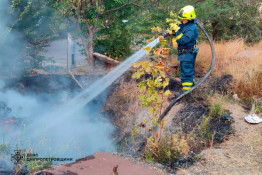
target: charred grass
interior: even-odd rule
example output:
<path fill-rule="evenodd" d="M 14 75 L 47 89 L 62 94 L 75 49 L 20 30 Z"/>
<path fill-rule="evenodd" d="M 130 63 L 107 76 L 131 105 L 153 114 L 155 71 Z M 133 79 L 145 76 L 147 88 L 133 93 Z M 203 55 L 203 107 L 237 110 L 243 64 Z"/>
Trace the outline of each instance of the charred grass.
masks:
<path fill-rule="evenodd" d="M 179 103 L 185 104 L 178 112 L 173 114 L 173 119 L 170 127 L 163 128 L 162 139 L 158 140 L 156 136 L 154 141 L 148 141 L 146 149 L 142 147 L 141 153 L 148 162 L 158 162 L 162 164 L 164 168 L 171 170 L 177 167 L 186 167 L 193 164 L 199 157 L 194 153 L 200 153 L 202 150 L 210 147 L 217 143 L 221 143 L 228 136 L 233 133 L 231 126 L 232 121 L 228 121 L 222 117 L 224 114 L 228 113 L 223 106 L 224 99 L 222 94 L 228 91 L 231 87 L 232 76 L 228 75 L 227 76 L 215 77 L 211 77 L 203 88 L 193 93 L 191 97 L 185 98 Z M 150 114 L 146 113 L 142 110 L 138 99 L 139 91 L 134 80 L 130 79 L 129 71 L 120 79 L 115 84 L 113 90 L 104 109 L 105 111 L 110 113 L 109 117 L 112 119 L 114 124 L 118 129 L 117 139 L 120 152 L 130 153 L 135 150 L 133 146 L 137 146 L 144 138 L 144 132 L 141 132 L 134 138 L 138 141 L 133 144 L 131 132 L 135 125 L 140 123 L 135 123 L 141 118 Z M 169 89 L 173 92 L 177 91 L 181 88 L 179 82 L 175 79 L 171 78 L 171 81 Z M 142 128 L 141 130 L 143 131 L 146 129 Z"/>

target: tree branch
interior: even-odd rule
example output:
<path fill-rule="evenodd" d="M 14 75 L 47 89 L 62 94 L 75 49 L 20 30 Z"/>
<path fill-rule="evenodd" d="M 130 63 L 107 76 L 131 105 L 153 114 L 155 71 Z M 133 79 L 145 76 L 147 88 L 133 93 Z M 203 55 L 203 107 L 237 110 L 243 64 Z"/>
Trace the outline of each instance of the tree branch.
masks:
<path fill-rule="evenodd" d="M 133 5 L 139 7 L 139 8 L 143 8 L 143 6 L 133 3 Z"/>
<path fill-rule="evenodd" d="M 84 88 L 83 87 L 75 77 L 71 71 L 69 69 L 69 74 L 70 74 L 72 78 L 76 83 L 83 91 Z"/>
<path fill-rule="evenodd" d="M 136 5 L 137 6 L 137 4 L 134 4 L 138 1 L 140 0 L 134 0 L 134 1 L 127 3 L 119 7 L 112 9 L 109 10 L 101 14 L 98 14 L 98 16 L 102 16 L 106 14 L 110 13 L 114 11 L 116 11 L 125 7 L 129 5 Z"/>

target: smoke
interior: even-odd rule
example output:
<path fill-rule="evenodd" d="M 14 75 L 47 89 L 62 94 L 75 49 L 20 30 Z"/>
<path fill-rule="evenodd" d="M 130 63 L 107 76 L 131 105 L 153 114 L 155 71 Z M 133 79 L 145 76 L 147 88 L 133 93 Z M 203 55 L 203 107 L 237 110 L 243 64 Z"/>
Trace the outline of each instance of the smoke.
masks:
<path fill-rule="evenodd" d="M 10 14 L 10 5 L 8 0 L 0 0 L 0 6 L 0 75 L 0 146 L 7 145 L 11 146 L 8 159 L 6 159 L 0 149 L 0 162 L 5 159 L 11 161 L 10 155 L 16 149 L 30 149 L 41 157 L 78 158 L 92 154 L 98 151 L 115 151 L 114 144 L 112 140 L 112 135 L 115 130 L 110 121 L 100 114 L 101 109 L 106 99 L 107 94 L 104 93 L 95 99 L 86 104 L 76 108 L 79 105 L 77 100 L 73 100 L 69 105 L 66 101 L 72 101 L 72 92 L 61 90 L 59 92 L 50 94 L 42 93 L 29 93 L 23 94 L 12 89 L 8 89 L 5 80 L 13 75 L 21 75 L 24 70 L 23 60 L 21 62 L 22 52 L 26 42 L 18 38 L 22 38 L 20 34 L 14 30 L 10 32 L 9 28 L 13 21 Z M 56 82 L 49 82 L 50 86 Z M 69 84 L 67 81 L 65 84 Z"/>
<path fill-rule="evenodd" d="M 7 75 L 10 76 L 16 76 L 20 74 L 23 69 L 23 63 L 21 60 L 21 53 L 22 49 L 25 45 L 25 41 L 24 43 L 21 39 L 21 35 L 17 32 L 13 30 L 10 29 L 10 26 L 12 26 L 12 17 L 13 17 L 10 13 L 10 8 L 9 1 L 5 0 L 1 0 L 0 3 L 0 56 L 1 54 L 0 65 L 1 69 L 0 70 L 0 77 L 3 77 Z"/>
<path fill-rule="evenodd" d="M 3 111 L 0 115 L 0 124 L 4 123 L 0 130 L 0 139 L 12 145 L 12 149 L 18 148 L 23 149 L 32 148 L 33 151 L 41 156 L 46 157 L 78 158 L 89 155 L 98 151 L 114 151 L 114 144 L 111 137 L 114 132 L 114 128 L 110 122 L 100 114 L 101 109 L 106 100 L 107 95 L 104 91 L 127 70 L 128 70 L 131 64 L 139 60 L 145 55 L 146 51 L 141 49 L 109 73 L 91 85 L 84 91 L 77 94 L 72 99 L 72 93 L 62 90 L 58 93 L 52 94 L 38 94 L 32 93 L 22 94 L 13 90 L 4 88 L 5 84 L 0 81 L 0 107 Z M 6 50 L 10 50 L 17 55 L 21 54 L 21 49 L 16 49 L 12 45 L 14 41 L 12 38 L 17 38 L 16 33 L 13 32 L 8 34 L 8 40 L 3 44 Z M 3 55 L 0 55 L 1 65 L 8 67 L 12 65 L 12 61 L 3 61 L 8 57 L 10 57 L 9 52 L 3 52 Z M 3 6 L 7 6 L 7 1 L 2 1 L 1 5 L 1 15 L 7 13 L 6 8 L 2 8 Z M 147 45 L 152 48 L 159 42 L 157 38 L 151 43 Z M 2 25 L 0 20 L 1 27 L 7 25 L 6 20 Z M 0 29 L 5 31 L 7 26 Z M 49 84 L 54 86 L 54 83 Z"/>
<path fill-rule="evenodd" d="M 40 95 L 28 95 L 24 96 L 19 93 L 12 90 L 8 90 L 3 93 L 0 93 L 0 99 L 4 101 L 8 107 L 13 110 L 9 114 L 9 116 L 15 116 L 18 120 L 16 121 L 21 121 L 15 128 L 9 127 L 8 133 L 2 133 L 6 139 L 7 143 L 15 144 L 18 148 L 25 149 L 30 147 L 41 156 L 51 156 L 53 155 L 63 157 L 78 158 L 89 155 L 97 151 L 113 151 L 114 149 L 111 137 L 114 128 L 109 121 L 99 114 L 102 103 L 91 103 L 81 109 L 76 111 L 64 120 L 63 121 L 64 116 L 68 116 L 67 112 L 70 112 L 70 106 L 64 106 L 59 102 L 68 99 L 67 95 L 62 93 L 57 96 L 52 95 L 48 100 L 39 100 L 41 99 Z M 56 108 L 64 109 L 55 114 L 51 111 L 56 111 Z M 103 95 L 98 101 L 105 98 Z M 93 111 L 93 109 L 98 109 L 97 111 Z M 76 104 L 71 104 L 78 106 L 77 102 Z M 44 129 L 48 126 L 48 130 Z M 71 106 L 72 109 L 75 106 Z M 53 123 L 57 123 L 54 126 Z"/>

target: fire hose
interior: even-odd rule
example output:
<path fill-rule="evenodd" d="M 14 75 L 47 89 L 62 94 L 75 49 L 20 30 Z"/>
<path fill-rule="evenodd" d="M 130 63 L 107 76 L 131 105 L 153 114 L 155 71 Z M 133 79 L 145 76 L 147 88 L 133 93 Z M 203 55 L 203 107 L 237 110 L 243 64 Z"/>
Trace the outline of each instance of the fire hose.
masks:
<path fill-rule="evenodd" d="M 209 35 L 201 23 L 196 20 L 195 22 L 196 24 L 204 33 L 209 42 L 211 49 L 212 55 L 212 59 L 210 67 L 208 71 L 202 79 L 194 86 L 189 90 L 185 92 L 172 101 L 162 114 L 160 116 L 158 120 L 158 124 L 161 122 L 171 109 L 181 98 L 190 93 L 201 85 L 210 75 L 214 67 L 215 63 L 215 51 L 214 47 L 213 42 Z M 141 150 L 141 149 L 145 144 L 146 139 L 143 142 L 141 142 L 135 153 L 136 153 Z M 157 126 L 153 128 L 153 130 L 157 130 L 158 126 L 157 128 L 158 125 Z M 147 138 L 149 138 L 151 135 L 152 134 L 147 134 Z"/>

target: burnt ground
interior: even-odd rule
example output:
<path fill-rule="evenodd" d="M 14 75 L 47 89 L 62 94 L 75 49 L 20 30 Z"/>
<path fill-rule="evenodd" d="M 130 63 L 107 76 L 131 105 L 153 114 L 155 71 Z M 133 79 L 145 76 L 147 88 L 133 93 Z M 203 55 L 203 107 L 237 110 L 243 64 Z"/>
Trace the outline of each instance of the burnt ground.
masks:
<path fill-rule="evenodd" d="M 183 133 L 190 136 L 195 135 L 190 140 L 189 144 L 191 149 L 194 153 L 200 153 L 204 149 L 211 146 L 211 141 L 213 145 L 214 144 L 221 143 L 229 137 L 234 131 L 231 126 L 233 119 L 230 114 L 226 114 L 222 116 L 219 116 L 211 118 L 209 124 L 207 133 L 202 134 L 200 127 L 203 122 L 203 116 L 208 116 L 209 111 L 207 106 L 204 101 L 198 101 L 196 102 L 190 102 L 185 104 L 175 115 L 172 121 L 172 127 L 177 128 L 173 130 L 179 130 Z M 213 141 L 211 136 L 213 135 Z"/>
<path fill-rule="evenodd" d="M 7 79 L 3 80 L 6 83 L 5 88 L 8 89 L 13 89 L 18 91 L 22 93 L 55 93 L 60 92 L 64 90 L 71 92 L 77 91 L 81 91 L 81 89 L 78 84 L 74 81 L 70 75 L 62 74 L 61 75 L 57 74 L 37 74 L 39 75 L 25 76 L 18 78 Z M 103 75 L 75 75 L 75 78 L 86 88 L 90 84 Z"/>
<path fill-rule="evenodd" d="M 182 131 L 186 135 L 188 135 L 190 142 L 189 142 L 191 154 L 186 158 L 180 157 L 178 161 L 174 162 L 175 166 L 184 167 L 193 163 L 195 159 L 194 157 L 203 150 L 211 146 L 221 143 L 234 133 L 234 131 L 231 126 L 233 121 L 230 115 L 230 111 L 227 111 L 227 115 L 223 116 L 218 116 L 211 119 L 210 120 L 208 131 L 210 135 L 206 136 L 200 135 L 200 127 L 203 122 L 203 115 L 208 116 L 209 110 L 208 112 L 207 100 L 206 98 L 207 94 L 227 94 L 231 92 L 232 75 L 225 75 L 220 77 L 216 77 L 212 76 L 189 97 L 186 97 L 179 102 L 172 108 L 176 108 L 168 114 L 168 118 L 172 117 L 172 120 L 168 119 L 169 124 L 168 129 L 171 133 L 177 133 Z M 119 146 L 119 151 L 129 153 L 133 145 L 131 133 L 132 129 L 142 122 L 144 117 L 149 115 L 145 109 L 140 108 L 139 100 L 137 100 L 139 93 L 137 86 L 136 87 L 137 82 L 131 78 L 132 74 L 131 70 L 121 77 L 118 81 L 114 83 L 114 88 L 112 88 L 112 93 L 109 95 L 108 102 L 104 109 L 104 113 L 109 117 L 117 128 L 116 140 Z M 179 78 L 170 77 L 170 81 L 169 88 L 172 93 L 179 91 L 181 88 Z M 205 74 L 197 69 L 196 76 L 196 83 Z M 138 134 L 137 138 L 142 138 L 142 135 Z M 164 168 L 171 165 L 163 165 Z"/>
<path fill-rule="evenodd" d="M 204 149 L 199 156 L 201 159 L 192 166 L 187 169 L 180 169 L 176 174 L 183 175 L 185 174 L 190 175 L 194 175 L 198 174 L 205 175 L 231 174 L 242 175 L 258 175 L 262 174 L 262 136 L 261 137 L 262 129 L 262 124 L 250 124 L 244 121 L 244 117 L 250 114 L 238 104 L 226 103 L 226 109 L 230 110 L 231 114 L 234 119 L 234 123 L 231 124 L 235 131 L 234 134 L 229 136 L 228 140 L 224 140 L 221 144 L 217 144 L 212 147 L 208 147 L 205 151 Z"/>

